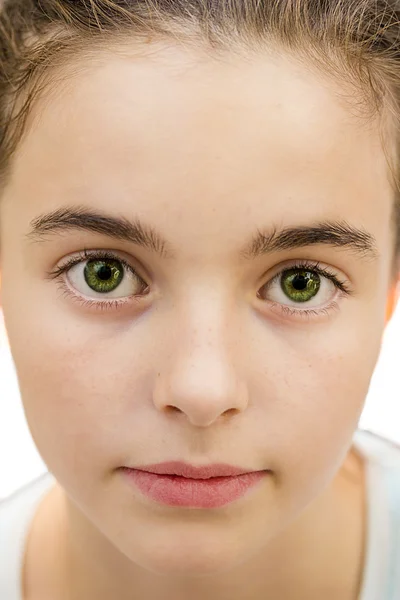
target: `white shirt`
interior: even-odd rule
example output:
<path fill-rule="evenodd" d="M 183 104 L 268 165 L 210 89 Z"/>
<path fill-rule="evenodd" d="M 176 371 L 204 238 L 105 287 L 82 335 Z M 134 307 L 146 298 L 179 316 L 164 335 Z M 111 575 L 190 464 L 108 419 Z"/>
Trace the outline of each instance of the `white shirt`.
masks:
<path fill-rule="evenodd" d="M 368 431 L 358 429 L 355 433 L 353 441 L 355 448 L 366 458 L 367 496 L 367 545 L 361 594 L 358 600 L 400 600 L 400 446 Z M 0 502 L 0 600 L 22 600 L 22 561 L 28 533 L 36 509 L 42 498 L 55 482 L 53 475 L 48 472 L 18 490 L 13 494 Z"/>

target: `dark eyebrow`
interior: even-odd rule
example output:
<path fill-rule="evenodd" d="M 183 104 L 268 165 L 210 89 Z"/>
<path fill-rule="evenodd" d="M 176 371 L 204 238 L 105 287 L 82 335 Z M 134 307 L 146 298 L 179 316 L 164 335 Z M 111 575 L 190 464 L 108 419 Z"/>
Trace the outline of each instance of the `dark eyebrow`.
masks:
<path fill-rule="evenodd" d="M 132 243 L 145 248 L 163 258 L 174 258 L 175 252 L 171 244 L 150 226 L 145 224 L 138 219 L 131 221 L 124 217 L 110 215 L 82 207 L 66 207 L 41 215 L 30 222 L 32 230 L 26 236 L 35 241 L 41 241 L 46 234 L 76 230 L 89 231 Z M 259 257 L 275 252 L 322 244 L 340 248 L 349 249 L 364 258 L 376 259 L 379 255 L 374 237 L 369 233 L 343 221 L 325 221 L 307 226 L 286 227 L 278 231 L 276 227 L 266 231 L 258 230 L 251 240 L 239 251 L 239 258 L 246 260 L 253 260 Z"/>
<path fill-rule="evenodd" d="M 324 221 L 305 226 L 286 227 L 279 231 L 274 227 L 271 231 L 264 232 L 259 230 L 249 244 L 242 248 L 240 255 L 245 259 L 250 260 L 272 252 L 295 249 L 315 245 L 327 245 L 339 248 L 349 249 L 362 258 L 376 260 L 379 256 L 376 240 L 373 235 L 366 231 L 351 225 L 342 219 L 341 221 Z"/>
<path fill-rule="evenodd" d="M 174 254 L 168 242 L 150 226 L 146 225 L 139 220 L 131 221 L 122 216 L 115 216 L 82 207 L 65 207 L 39 216 L 30 222 L 31 230 L 27 235 L 28 239 L 35 241 L 42 241 L 46 234 L 76 230 L 82 230 L 100 234 L 111 238 L 129 242 L 145 248 L 164 258 L 171 258 Z"/>

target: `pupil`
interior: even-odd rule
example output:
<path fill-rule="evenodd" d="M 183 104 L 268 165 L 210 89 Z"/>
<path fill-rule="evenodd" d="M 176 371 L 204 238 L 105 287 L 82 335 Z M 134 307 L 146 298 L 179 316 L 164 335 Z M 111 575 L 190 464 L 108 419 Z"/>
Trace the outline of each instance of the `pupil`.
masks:
<path fill-rule="evenodd" d="M 307 286 L 307 282 L 306 278 L 302 275 L 299 275 L 294 278 L 293 285 L 295 288 L 295 289 L 300 291 L 304 290 Z"/>
<path fill-rule="evenodd" d="M 112 274 L 110 266 L 102 265 L 99 269 L 97 273 L 97 275 L 101 280 L 105 281 L 111 278 Z"/>

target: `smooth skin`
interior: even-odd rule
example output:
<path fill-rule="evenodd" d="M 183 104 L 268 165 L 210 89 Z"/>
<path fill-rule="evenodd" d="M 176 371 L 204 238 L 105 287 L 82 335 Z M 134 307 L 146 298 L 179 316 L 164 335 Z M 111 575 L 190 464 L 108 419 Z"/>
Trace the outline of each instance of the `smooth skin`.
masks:
<path fill-rule="evenodd" d="M 380 350 L 383 330 L 398 300 L 391 273 L 394 238 L 391 220 L 393 194 L 377 121 L 363 124 L 343 101 L 340 84 L 291 59 L 266 52 L 249 58 L 227 55 L 218 62 L 203 52 L 165 45 L 99 51 L 98 60 L 83 61 L 70 79 L 35 107 L 29 130 L 16 157 L 12 178 L 1 202 L 2 305 L 28 423 L 41 456 L 59 482 L 43 500 L 31 528 L 24 561 L 24 597 L 30 600 L 133 600 L 205 600 L 356 600 L 360 591 L 366 540 L 365 477 L 363 461 L 350 447 Z M 238 501 L 219 509 L 178 509 L 155 504 L 127 485 L 117 468 L 179 459 L 196 465 L 223 462 L 272 473 L 257 488 Z M 279 229 L 340 220 L 368 233 L 376 246 L 376 256 L 362 256 L 351 248 L 322 243 L 277 251 L 247 261 L 238 254 L 257 230 Z M 164 237 L 173 251 L 168 258 L 133 243 L 83 229 L 60 230 L 37 237 L 29 236 L 35 219 L 68 206 L 141 221 Z M 108 308 L 106 296 L 92 291 L 83 278 L 82 264 L 56 280 L 48 274 L 85 250 L 109 250 L 137 270 L 140 280 L 127 277 L 114 294 L 122 304 Z M 300 260 L 316 261 L 349 285 L 352 294 L 344 296 L 323 276 L 319 293 L 308 303 L 315 314 L 288 313 L 283 307 L 306 309 L 286 296 L 277 282 L 265 292 L 265 284 Z"/>

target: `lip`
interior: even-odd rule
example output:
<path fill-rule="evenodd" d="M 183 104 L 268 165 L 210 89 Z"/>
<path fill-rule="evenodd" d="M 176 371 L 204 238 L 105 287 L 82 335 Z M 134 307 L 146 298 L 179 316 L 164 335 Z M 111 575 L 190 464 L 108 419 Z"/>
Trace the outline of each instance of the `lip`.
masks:
<path fill-rule="evenodd" d="M 140 470 L 160 475 L 174 475 L 194 479 L 206 479 L 214 477 L 227 477 L 243 475 L 254 471 L 220 463 L 201 466 L 193 466 L 187 463 L 178 461 L 169 461 L 171 462 L 166 462 L 143 466 L 135 467 L 135 470 Z"/>
<path fill-rule="evenodd" d="M 123 467 L 121 469 L 127 480 L 144 495 L 163 505 L 198 508 L 217 508 L 233 502 L 242 497 L 265 478 L 271 472 L 264 470 L 254 471 L 224 464 L 211 464 L 203 466 L 193 466 L 187 463 L 174 461 L 131 468 Z"/>

